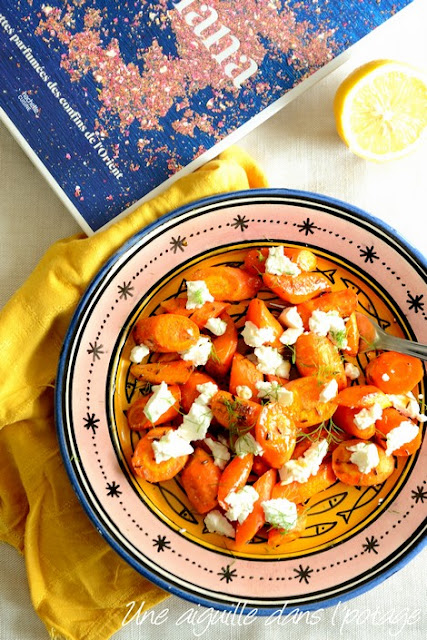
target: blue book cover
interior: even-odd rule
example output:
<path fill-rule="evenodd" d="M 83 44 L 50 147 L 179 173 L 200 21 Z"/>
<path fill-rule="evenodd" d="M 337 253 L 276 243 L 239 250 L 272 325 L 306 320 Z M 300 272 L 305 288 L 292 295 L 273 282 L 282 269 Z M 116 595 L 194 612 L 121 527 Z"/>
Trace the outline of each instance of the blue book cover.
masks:
<path fill-rule="evenodd" d="M 1 76 L 0 113 L 4 121 L 88 233 L 100 229 L 178 177 L 200 165 L 286 104 L 297 88 L 329 67 L 340 54 L 413 0 L 47 0 L 0 0 L 0 52 Z"/>

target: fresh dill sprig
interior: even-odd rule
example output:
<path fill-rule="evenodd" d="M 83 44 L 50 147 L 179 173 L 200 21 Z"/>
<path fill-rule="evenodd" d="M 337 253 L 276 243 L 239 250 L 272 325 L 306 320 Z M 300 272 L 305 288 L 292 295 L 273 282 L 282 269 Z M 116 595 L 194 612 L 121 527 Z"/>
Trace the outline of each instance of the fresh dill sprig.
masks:
<path fill-rule="evenodd" d="M 343 430 L 335 424 L 332 418 L 321 423 L 314 429 L 312 431 L 300 433 L 297 437 L 297 443 L 307 439 L 308 440 L 313 443 L 325 438 L 329 444 L 333 443 L 338 444 L 342 439 Z"/>

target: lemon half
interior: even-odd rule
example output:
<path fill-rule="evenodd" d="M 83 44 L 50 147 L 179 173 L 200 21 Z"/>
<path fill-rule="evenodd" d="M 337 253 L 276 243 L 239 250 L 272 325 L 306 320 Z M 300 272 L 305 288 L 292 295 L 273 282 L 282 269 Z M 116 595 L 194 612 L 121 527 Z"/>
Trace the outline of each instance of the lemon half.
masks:
<path fill-rule="evenodd" d="M 350 74 L 338 88 L 334 102 L 334 114 L 338 133 L 352 152 L 366 159 L 381 162 L 401 157 L 411 152 L 417 145 L 427 130 L 427 74 L 404 63 L 387 60 L 377 60 L 363 65 Z"/>

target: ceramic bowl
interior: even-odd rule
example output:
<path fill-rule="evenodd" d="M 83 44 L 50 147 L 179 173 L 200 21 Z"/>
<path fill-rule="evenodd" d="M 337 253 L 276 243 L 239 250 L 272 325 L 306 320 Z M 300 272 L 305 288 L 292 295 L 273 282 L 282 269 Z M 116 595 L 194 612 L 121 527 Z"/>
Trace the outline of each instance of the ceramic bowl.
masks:
<path fill-rule="evenodd" d="M 280 243 L 308 246 L 318 257 L 318 268 L 330 281 L 333 289 L 352 288 L 357 291 L 361 310 L 376 319 L 389 332 L 415 340 L 426 341 L 426 265 L 422 257 L 385 224 L 349 205 L 315 194 L 278 190 L 259 190 L 228 194 L 193 203 L 167 215 L 137 234 L 103 267 L 86 292 L 74 316 L 65 341 L 58 372 L 56 414 L 62 456 L 72 484 L 89 517 L 111 546 L 133 567 L 161 587 L 191 601 L 221 609 L 255 609 L 261 616 L 283 607 L 315 610 L 357 595 L 395 572 L 421 548 L 426 524 L 427 499 L 426 470 L 426 445 L 410 458 L 400 458 L 394 473 L 385 483 L 371 487 L 348 487 L 338 482 L 308 502 L 308 524 L 303 536 L 280 552 L 268 551 L 264 538 L 256 538 L 244 553 L 228 549 L 227 540 L 205 530 L 202 516 L 195 514 L 176 479 L 157 485 L 137 479 L 131 471 L 130 458 L 138 437 L 127 428 L 125 410 L 140 390 L 129 372 L 132 327 L 140 315 L 155 313 L 161 301 L 182 292 L 187 271 L 200 263 L 240 265 L 246 249 Z M 244 309 L 233 309 L 236 322 L 242 321 Z M 366 356 L 359 356 L 359 365 L 366 366 Z"/>

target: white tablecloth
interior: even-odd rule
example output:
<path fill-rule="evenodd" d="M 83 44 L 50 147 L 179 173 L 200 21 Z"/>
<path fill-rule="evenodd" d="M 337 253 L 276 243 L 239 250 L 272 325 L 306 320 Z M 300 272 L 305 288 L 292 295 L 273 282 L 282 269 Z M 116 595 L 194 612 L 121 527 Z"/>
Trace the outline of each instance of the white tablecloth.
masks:
<path fill-rule="evenodd" d="M 272 187 L 283 187 L 319 192 L 351 203 L 387 222 L 425 255 L 427 245 L 426 203 L 427 199 L 427 142 L 410 157 L 385 165 L 371 164 L 349 153 L 335 132 L 332 110 L 333 95 L 341 80 L 360 63 L 377 58 L 401 59 L 427 69 L 427 0 L 417 1 L 367 37 L 354 49 L 346 62 L 241 141 L 241 145 L 253 155 L 265 169 Z M 297 640 L 342 638 L 360 640 L 400 637 L 410 640 L 424 639 L 427 635 L 425 565 L 427 553 L 426 549 L 400 571 L 372 590 L 344 604 L 292 621 L 283 617 L 271 625 L 261 618 L 244 627 L 237 616 L 209 625 L 204 621 L 189 623 L 190 611 L 197 606 L 173 596 L 153 610 L 157 618 L 135 620 L 116 634 L 113 640 L 123 640 L 203 637 L 209 640 L 224 638 L 267 640 L 291 633 Z M 1 307 L 27 277 L 45 250 L 58 238 L 78 231 L 77 224 L 21 150 L 9 133 L 2 127 L 0 131 L 0 300 Z M 0 548 L 0 640 L 48 640 L 48 633 L 32 609 L 26 582 L 24 560 L 11 548 L 4 544 Z"/>

